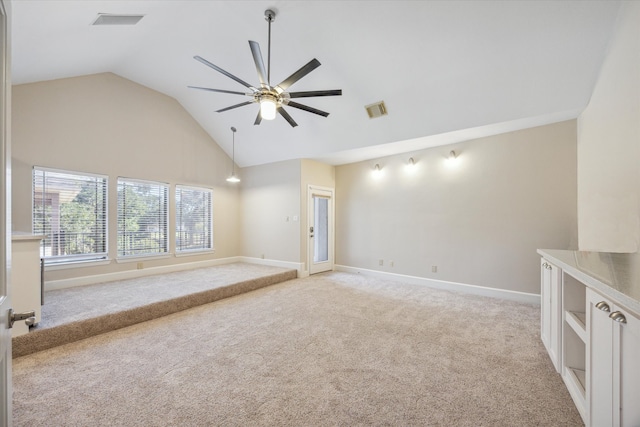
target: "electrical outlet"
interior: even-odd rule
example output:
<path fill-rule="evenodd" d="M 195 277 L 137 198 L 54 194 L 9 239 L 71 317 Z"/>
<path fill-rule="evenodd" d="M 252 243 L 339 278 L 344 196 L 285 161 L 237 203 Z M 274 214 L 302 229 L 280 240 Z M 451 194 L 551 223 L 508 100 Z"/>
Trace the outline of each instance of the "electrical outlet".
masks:
<path fill-rule="evenodd" d="M 383 266 L 384 264 L 384 262 L 381 258 L 379 261 L 379 266 Z"/>
<path fill-rule="evenodd" d="M 143 262 L 138 262 L 137 265 L 137 269 L 143 269 Z"/>
<path fill-rule="evenodd" d="M 394 262 L 392 259 L 390 262 L 389 260 L 389 265 L 390 267 L 394 267 Z"/>
<path fill-rule="evenodd" d="M 261 259 L 264 259 L 265 257 L 265 255 L 263 254 L 261 254 Z"/>
<path fill-rule="evenodd" d="M 432 271 L 433 273 L 437 273 L 437 271 L 438 267 L 435 265 L 432 266 Z"/>

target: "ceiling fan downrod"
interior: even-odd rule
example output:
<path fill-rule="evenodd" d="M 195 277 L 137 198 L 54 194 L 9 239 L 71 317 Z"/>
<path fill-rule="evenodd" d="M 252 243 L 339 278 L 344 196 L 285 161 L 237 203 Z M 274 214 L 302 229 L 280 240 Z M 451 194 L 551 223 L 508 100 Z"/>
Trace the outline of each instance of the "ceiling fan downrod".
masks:
<path fill-rule="evenodd" d="M 276 15 L 273 10 L 267 9 L 265 12 L 265 19 L 268 23 L 268 43 L 267 78 L 267 82 L 270 87 L 270 72 L 271 66 L 270 68 L 271 58 L 271 25 L 274 20 Z"/>

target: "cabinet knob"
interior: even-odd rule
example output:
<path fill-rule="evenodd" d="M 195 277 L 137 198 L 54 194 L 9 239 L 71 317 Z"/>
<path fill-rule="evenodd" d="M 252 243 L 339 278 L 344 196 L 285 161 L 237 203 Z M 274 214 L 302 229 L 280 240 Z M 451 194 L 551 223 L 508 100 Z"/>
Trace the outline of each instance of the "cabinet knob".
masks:
<path fill-rule="evenodd" d="M 608 304 L 604 301 L 600 301 L 602 302 L 599 302 L 594 306 L 598 309 L 605 312 L 610 312 L 610 308 Z M 625 320 L 626 322 L 626 319 Z"/>
<path fill-rule="evenodd" d="M 621 312 L 617 311 L 610 313 L 609 317 L 615 321 L 623 324 L 627 323 L 626 318 Z"/>

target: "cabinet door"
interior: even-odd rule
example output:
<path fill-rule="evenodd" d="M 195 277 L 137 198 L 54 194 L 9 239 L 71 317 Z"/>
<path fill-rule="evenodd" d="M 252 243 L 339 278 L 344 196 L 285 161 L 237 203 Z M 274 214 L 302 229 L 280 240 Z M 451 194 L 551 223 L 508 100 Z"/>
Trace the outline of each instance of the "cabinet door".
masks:
<path fill-rule="evenodd" d="M 613 424 L 613 322 L 609 317 L 612 307 L 612 303 L 591 290 L 587 288 L 587 324 L 588 338 L 586 363 L 587 373 L 587 405 L 589 409 L 589 425 L 603 427 L 614 425 Z"/>
<path fill-rule="evenodd" d="M 562 356 L 561 352 L 562 346 L 562 286 L 562 270 L 556 266 L 549 263 L 550 279 L 551 279 L 550 288 L 550 352 L 551 358 L 556 368 L 557 372 L 561 373 L 561 364 Z"/>
<path fill-rule="evenodd" d="M 548 352 L 550 352 L 551 344 L 551 270 L 548 268 L 549 264 L 544 258 L 541 261 L 541 338 Z"/>
<path fill-rule="evenodd" d="M 620 409 L 618 413 L 614 413 L 614 424 L 624 427 L 640 426 L 640 320 L 629 312 L 615 305 L 613 310 L 620 312 L 625 318 L 626 323 L 620 323 L 614 322 L 614 349 L 618 349 L 618 355 L 614 360 L 614 402 Z M 619 423 L 616 421 L 619 416 Z"/>
<path fill-rule="evenodd" d="M 541 263 L 541 338 L 557 371 L 560 372 L 561 352 L 562 308 L 561 300 L 562 296 L 561 287 L 561 269 L 560 269 L 542 258 Z"/>

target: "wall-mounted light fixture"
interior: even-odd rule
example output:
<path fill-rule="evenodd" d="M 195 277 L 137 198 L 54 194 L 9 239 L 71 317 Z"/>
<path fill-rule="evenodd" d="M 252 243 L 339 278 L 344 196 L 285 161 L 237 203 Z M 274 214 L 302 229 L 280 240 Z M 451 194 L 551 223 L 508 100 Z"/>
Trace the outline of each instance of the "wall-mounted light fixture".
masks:
<path fill-rule="evenodd" d="M 232 175 L 228 178 L 225 180 L 228 182 L 235 183 L 240 182 L 240 180 L 235 174 L 235 135 L 236 129 L 235 127 L 231 127 L 232 135 L 233 135 L 232 150 Z"/>
<path fill-rule="evenodd" d="M 405 166 L 405 170 L 407 173 L 411 173 L 415 171 L 416 169 L 416 162 L 414 158 L 412 157 L 411 156 L 408 160 L 407 164 Z"/>
<path fill-rule="evenodd" d="M 457 158 L 457 154 L 456 153 L 454 150 L 451 150 L 449 153 L 448 158 L 449 160 L 453 160 Z"/>
<path fill-rule="evenodd" d="M 376 163 L 373 168 L 372 173 L 373 177 L 377 179 L 379 179 L 382 175 L 382 168 L 379 163 Z"/>

